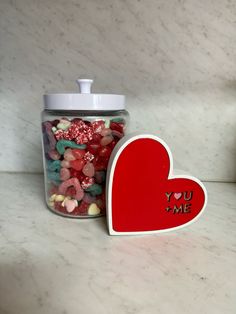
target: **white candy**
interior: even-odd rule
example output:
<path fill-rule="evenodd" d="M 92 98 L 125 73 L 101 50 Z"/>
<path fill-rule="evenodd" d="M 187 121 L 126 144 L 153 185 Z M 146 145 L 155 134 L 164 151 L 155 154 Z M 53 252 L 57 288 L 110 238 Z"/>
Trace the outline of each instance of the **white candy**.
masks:
<path fill-rule="evenodd" d="M 74 201 L 76 208 L 78 205 L 78 201 L 74 199 L 73 201 Z"/>
<path fill-rule="evenodd" d="M 66 196 L 64 200 L 61 205 L 64 207 L 65 206 L 65 202 L 68 200 L 71 200 L 71 197 L 70 196 Z"/>
<path fill-rule="evenodd" d="M 69 213 L 73 212 L 76 206 L 76 203 L 72 200 L 66 200 L 65 203 L 65 207 L 68 213 L 69 211 Z"/>
<path fill-rule="evenodd" d="M 101 211 L 99 207 L 94 203 L 90 204 L 90 205 L 88 209 L 88 215 L 96 215 L 100 214 L 100 210 Z"/>

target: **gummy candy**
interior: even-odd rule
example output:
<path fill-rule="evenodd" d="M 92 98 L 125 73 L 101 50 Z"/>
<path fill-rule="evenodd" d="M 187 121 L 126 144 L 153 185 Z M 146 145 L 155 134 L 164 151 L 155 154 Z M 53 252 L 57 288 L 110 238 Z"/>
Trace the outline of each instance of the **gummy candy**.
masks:
<path fill-rule="evenodd" d="M 60 184 L 59 188 L 58 190 L 60 194 L 65 194 L 68 187 L 73 186 L 74 186 L 76 192 L 75 196 L 74 196 L 76 200 L 81 200 L 83 198 L 84 194 L 84 192 L 82 188 L 81 187 L 79 180 L 76 178 L 73 178 L 69 179 Z"/>
<path fill-rule="evenodd" d="M 61 167 L 61 163 L 60 160 L 50 161 L 49 159 L 47 162 L 47 167 L 49 171 L 59 171 Z"/>
<path fill-rule="evenodd" d="M 56 172 L 54 172 L 48 171 L 47 174 L 48 179 L 54 181 L 54 183 L 56 183 L 60 182 L 60 173 Z"/>
<path fill-rule="evenodd" d="M 106 147 L 100 147 L 100 149 L 98 151 L 98 155 L 102 157 L 110 157 L 112 150 L 109 146 L 104 146 Z"/>
<path fill-rule="evenodd" d="M 92 205 L 91 203 L 88 209 L 88 215 L 98 215 L 100 213 L 100 209 L 97 205 L 96 203 L 92 203 Z"/>
<path fill-rule="evenodd" d="M 115 130 L 121 133 L 123 133 L 124 126 L 122 125 L 124 124 L 113 122 L 110 124 L 110 129 Z"/>
<path fill-rule="evenodd" d="M 83 159 L 80 159 L 76 160 L 70 161 L 70 167 L 78 171 L 82 170 L 85 164 L 85 161 Z"/>
<path fill-rule="evenodd" d="M 69 148 L 65 150 L 64 155 L 64 160 L 71 161 L 76 159 L 73 153 L 72 154 L 72 149 Z"/>
<path fill-rule="evenodd" d="M 110 156 L 115 146 L 119 140 L 124 134 L 125 120 L 120 118 L 108 119 L 97 119 L 90 122 L 80 118 L 76 118 L 70 119 L 63 117 L 60 119 L 56 119 L 52 121 L 47 121 L 42 123 L 44 150 L 46 159 L 47 183 L 48 196 L 47 203 L 52 210 L 67 216 L 77 217 L 96 216 L 105 214 L 106 205 L 105 194 L 106 172 Z"/>
<path fill-rule="evenodd" d="M 70 170 L 67 168 L 61 168 L 60 173 L 60 179 L 63 181 L 68 180 L 70 177 Z"/>
<path fill-rule="evenodd" d="M 82 171 L 84 175 L 88 176 L 89 177 L 93 177 L 95 172 L 94 165 L 91 163 L 89 162 L 85 164 Z"/>
<path fill-rule="evenodd" d="M 92 185 L 84 191 L 89 192 L 90 192 L 92 196 L 94 196 L 102 194 L 102 189 L 101 185 L 97 184 L 94 184 Z"/>
<path fill-rule="evenodd" d="M 105 136 L 101 139 L 100 144 L 103 146 L 105 146 L 109 144 L 113 141 L 113 136 L 109 135 L 107 136 Z"/>
<path fill-rule="evenodd" d="M 96 182 L 100 184 L 104 182 L 106 177 L 105 171 L 97 171 L 96 170 L 95 177 Z"/>
<path fill-rule="evenodd" d="M 86 145 L 80 145 L 75 143 L 75 142 L 68 140 L 59 140 L 56 144 L 56 146 L 58 153 L 62 155 L 65 151 L 65 147 L 75 148 L 84 149 L 86 148 Z"/>
<path fill-rule="evenodd" d="M 94 155 L 88 151 L 84 156 L 84 160 L 88 162 L 92 161 L 94 159 Z"/>
<path fill-rule="evenodd" d="M 110 128 L 104 128 L 101 132 L 100 134 L 103 136 L 106 136 L 111 135 L 112 131 Z"/>
<path fill-rule="evenodd" d="M 42 124 L 43 131 L 45 135 L 44 140 L 46 140 L 48 143 L 48 145 L 45 145 L 45 149 L 47 147 L 51 150 L 55 149 L 56 144 L 56 140 L 52 131 L 52 124 L 50 122 L 46 121 Z"/>
<path fill-rule="evenodd" d="M 95 183 L 95 179 L 92 177 L 85 177 L 85 178 L 81 180 L 81 182 L 82 180 L 81 185 L 84 190 L 88 188 Z"/>
<path fill-rule="evenodd" d="M 94 203 L 96 200 L 96 196 L 91 196 L 91 194 L 89 193 L 85 193 L 83 199 L 83 201 L 89 204 Z"/>
<path fill-rule="evenodd" d="M 82 215 L 87 214 L 87 210 L 89 206 L 89 204 L 83 201 L 82 201 L 80 205 L 79 205 L 77 209 L 77 213 Z"/>
<path fill-rule="evenodd" d="M 49 157 L 54 160 L 59 160 L 60 159 L 60 155 L 56 150 L 52 150 L 48 152 Z"/>
<path fill-rule="evenodd" d="M 85 150 L 77 149 L 72 149 L 71 151 L 73 155 L 75 158 L 76 159 L 82 159 L 83 158 L 85 154 Z"/>
<path fill-rule="evenodd" d="M 119 139 L 123 137 L 123 133 L 120 132 L 116 130 L 112 130 L 112 136 L 115 137 L 119 138 Z"/>
<path fill-rule="evenodd" d="M 73 212 L 77 205 L 77 202 L 75 200 L 71 200 L 69 199 L 65 201 L 64 205 L 66 208 L 67 212 L 71 213 L 72 212 Z"/>
<path fill-rule="evenodd" d="M 61 167 L 68 168 L 72 167 L 70 166 L 70 162 L 66 160 L 62 160 L 61 163 Z"/>

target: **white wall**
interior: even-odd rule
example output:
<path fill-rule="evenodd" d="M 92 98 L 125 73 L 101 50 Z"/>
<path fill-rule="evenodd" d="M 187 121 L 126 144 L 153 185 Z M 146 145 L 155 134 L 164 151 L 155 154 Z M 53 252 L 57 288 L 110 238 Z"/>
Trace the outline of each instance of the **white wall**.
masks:
<path fill-rule="evenodd" d="M 94 91 L 123 93 L 127 95 L 127 103 L 132 119 L 132 128 L 153 132 L 167 141 L 173 152 L 175 166 L 186 170 L 202 179 L 213 180 L 236 181 L 236 23 L 236 2 L 224 0 L 178 0 L 143 0 L 138 1 L 78 0 L 19 0 L 13 1 L 1 0 L 0 5 L 0 92 L 1 132 L 0 171 L 42 171 L 40 139 L 40 111 L 42 107 L 42 94 L 49 91 L 73 91 L 77 88 L 74 81 L 77 77 L 90 77 L 95 79 Z"/>

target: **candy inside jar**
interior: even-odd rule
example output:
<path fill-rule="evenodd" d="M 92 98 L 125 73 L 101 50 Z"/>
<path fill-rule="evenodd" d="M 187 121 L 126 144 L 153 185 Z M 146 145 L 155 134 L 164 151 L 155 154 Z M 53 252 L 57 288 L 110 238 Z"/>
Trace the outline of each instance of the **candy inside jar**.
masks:
<path fill-rule="evenodd" d="M 124 107 L 124 95 L 91 94 L 90 91 L 92 80 L 79 80 L 81 93 L 75 94 L 51 94 L 45 96 L 45 110 L 43 111 L 42 132 L 44 159 L 46 201 L 49 208 L 53 211 L 59 214 L 71 217 L 96 217 L 105 214 L 106 208 L 105 185 L 106 187 L 106 172 L 110 156 L 117 142 L 124 136 L 127 122 L 128 114 Z"/>

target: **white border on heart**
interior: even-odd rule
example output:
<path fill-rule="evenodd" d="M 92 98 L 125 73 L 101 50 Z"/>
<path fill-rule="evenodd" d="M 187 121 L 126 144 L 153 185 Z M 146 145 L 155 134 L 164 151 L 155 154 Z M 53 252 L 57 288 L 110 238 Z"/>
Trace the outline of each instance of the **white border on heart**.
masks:
<path fill-rule="evenodd" d="M 107 221 L 109 233 L 111 235 L 132 235 L 151 234 L 160 233 L 177 230 L 187 226 L 198 220 L 204 211 L 207 203 L 207 192 L 205 187 L 202 182 L 198 179 L 192 176 L 188 175 L 173 175 L 173 158 L 170 149 L 166 143 L 161 139 L 155 135 L 149 134 L 131 133 L 120 140 L 115 147 L 111 155 L 108 166 L 106 182 L 107 182 L 106 187 L 107 212 Z M 134 141 L 138 139 L 147 139 L 145 138 L 153 139 L 163 145 L 167 151 L 169 157 L 170 163 L 169 174 L 167 179 L 179 178 L 183 178 L 190 179 L 194 181 L 200 185 L 204 192 L 205 196 L 205 201 L 201 211 L 199 212 L 197 216 L 190 221 L 180 226 L 161 230 L 148 231 L 140 232 L 118 232 L 113 229 L 112 220 L 112 187 L 115 168 L 119 157 L 122 152 L 125 148 L 127 146 Z M 183 195 L 179 196 L 180 192 L 175 192 L 176 196 L 180 198 Z"/>

